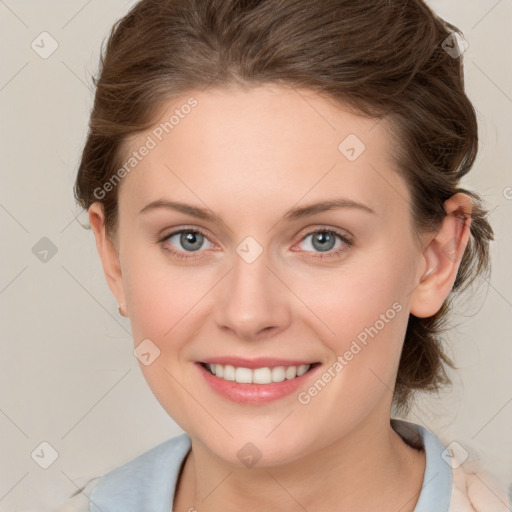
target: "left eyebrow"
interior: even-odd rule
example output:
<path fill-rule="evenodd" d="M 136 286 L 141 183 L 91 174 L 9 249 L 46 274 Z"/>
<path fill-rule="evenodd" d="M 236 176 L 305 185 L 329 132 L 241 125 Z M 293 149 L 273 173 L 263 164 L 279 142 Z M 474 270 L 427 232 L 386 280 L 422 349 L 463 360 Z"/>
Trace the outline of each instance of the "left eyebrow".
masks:
<path fill-rule="evenodd" d="M 316 203 L 301 207 L 294 208 L 285 213 L 283 220 L 287 221 L 292 220 L 296 220 L 322 212 L 340 208 L 355 209 L 376 215 L 375 211 L 366 205 L 355 201 L 343 198 L 342 198 Z"/>
<path fill-rule="evenodd" d="M 372 209 L 364 204 L 343 198 L 330 200 L 311 204 L 306 206 L 298 207 L 288 210 L 283 217 L 283 221 L 294 221 L 326 211 L 341 208 L 354 209 L 373 214 L 377 213 Z M 208 210 L 182 202 L 160 199 L 150 203 L 140 210 L 140 214 L 147 212 L 151 210 L 163 208 L 175 210 L 200 219 L 212 222 L 221 221 L 220 217 Z"/>

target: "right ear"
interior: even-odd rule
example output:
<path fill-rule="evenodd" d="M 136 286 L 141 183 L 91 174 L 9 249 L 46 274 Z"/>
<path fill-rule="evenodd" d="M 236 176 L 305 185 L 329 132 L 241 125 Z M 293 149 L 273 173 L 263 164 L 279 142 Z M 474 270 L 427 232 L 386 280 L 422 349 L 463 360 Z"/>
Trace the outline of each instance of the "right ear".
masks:
<path fill-rule="evenodd" d="M 119 258 L 118 250 L 106 232 L 105 219 L 103 205 L 99 201 L 91 204 L 88 210 L 90 224 L 94 234 L 97 248 L 108 285 L 111 291 L 119 304 L 124 304 L 126 309 L 126 304 L 124 286 Z"/>

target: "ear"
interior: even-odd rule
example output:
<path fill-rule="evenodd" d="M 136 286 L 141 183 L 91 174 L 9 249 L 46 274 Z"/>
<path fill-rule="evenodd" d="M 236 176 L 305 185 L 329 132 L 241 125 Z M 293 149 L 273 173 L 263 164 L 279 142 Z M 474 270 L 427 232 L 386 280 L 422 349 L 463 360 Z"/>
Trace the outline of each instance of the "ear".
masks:
<path fill-rule="evenodd" d="M 421 273 L 423 277 L 413 292 L 411 298 L 410 312 L 417 317 L 424 318 L 432 316 L 437 313 L 453 287 L 461 261 L 469 239 L 471 219 L 470 215 L 474 206 L 470 197 L 462 193 L 457 193 L 444 203 L 446 215 L 439 230 L 427 245 L 423 252 L 424 263 Z"/>
<path fill-rule="evenodd" d="M 91 204 L 88 211 L 90 224 L 94 234 L 97 248 L 108 285 L 118 303 L 126 308 L 125 293 L 119 256 L 119 252 L 115 244 L 108 235 L 106 231 L 104 210 L 102 205 L 99 201 Z"/>

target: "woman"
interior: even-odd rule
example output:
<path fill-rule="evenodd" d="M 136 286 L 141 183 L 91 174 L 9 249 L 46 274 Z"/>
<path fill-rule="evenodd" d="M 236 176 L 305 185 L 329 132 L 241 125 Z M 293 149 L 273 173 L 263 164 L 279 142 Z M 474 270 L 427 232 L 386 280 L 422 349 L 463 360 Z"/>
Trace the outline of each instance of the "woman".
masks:
<path fill-rule="evenodd" d="M 106 278 L 122 314 L 130 319 L 137 358 L 146 380 L 161 405 L 185 432 L 91 482 L 80 498 L 91 511 L 333 510 L 425 512 L 509 510 L 505 493 L 467 470 L 460 452 L 444 445 L 427 428 L 392 417 L 392 410 L 407 412 L 417 391 L 435 391 L 449 382 L 444 365 L 454 366 L 442 349 L 440 332 L 449 315 L 451 297 L 489 269 L 488 244 L 494 237 L 478 195 L 458 185 L 475 160 L 478 144 L 476 114 L 464 91 L 461 56 L 463 49 L 456 28 L 437 17 L 422 1 L 387 1 L 142 0 L 113 27 L 102 62 L 90 124 L 75 187 L 76 200 L 87 210 Z"/>

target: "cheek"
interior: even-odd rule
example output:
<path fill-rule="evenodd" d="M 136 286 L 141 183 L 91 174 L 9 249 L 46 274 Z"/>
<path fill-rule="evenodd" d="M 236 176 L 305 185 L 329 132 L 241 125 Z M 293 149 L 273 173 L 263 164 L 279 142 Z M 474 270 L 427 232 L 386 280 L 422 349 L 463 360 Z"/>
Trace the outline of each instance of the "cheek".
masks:
<path fill-rule="evenodd" d="M 162 257 L 150 257 L 132 247 L 126 262 L 126 274 L 123 270 L 127 305 L 129 311 L 134 345 L 144 347 L 144 352 L 150 352 L 152 360 L 147 364 L 140 360 L 139 365 L 147 384 L 159 402 L 168 413 L 183 429 L 190 431 L 193 427 L 192 419 L 198 415 L 197 405 L 182 388 L 190 388 L 187 378 L 186 370 L 188 366 L 184 349 L 193 337 L 194 315 L 195 311 L 194 307 L 205 293 L 205 285 L 200 286 L 191 272 L 166 264 Z M 148 338 L 157 348 L 150 344 L 140 344 Z"/>
<path fill-rule="evenodd" d="M 307 305 L 312 314 L 308 315 L 317 327 L 317 332 L 321 332 L 323 342 L 331 351 L 333 361 L 338 359 L 343 366 L 344 377 L 351 382 L 356 381 L 381 380 L 394 388 L 394 375 L 399 359 L 408 319 L 408 305 L 406 301 L 407 276 L 398 265 L 393 264 L 394 258 L 386 257 L 374 262 L 366 261 L 321 275 L 315 279 L 313 288 L 310 281 L 297 289 L 297 296 L 307 297 Z"/>
<path fill-rule="evenodd" d="M 194 314 L 194 308 L 207 290 L 206 284 L 203 278 L 189 268 L 181 268 L 177 265 L 167 263 L 164 255 L 159 250 L 153 248 L 142 251 L 133 246 L 127 249 L 126 272 L 123 268 L 123 276 L 127 305 L 130 315 L 134 340 L 136 344 L 146 338 L 154 339 L 157 344 L 173 336 L 176 326 L 181 327 L 180 322 L 189 320 Z"/>
<path fill-rule="evenodd" d="M 299 402 L 306 405 L 305 410 L 314 410 L 315 421 L 319 428 L 326 429 L 325 436 L 338 436 L 340 427 L 347 428 L 354 425 L 379 404 L 391 401 L 408 317 L 408 311 L 397 293 L 394 280 L 381 281 L 375 286 L 360 290 L 361 280 L 353 283 L 348 279 L 344 281 L 344 291 L 316 297 L 315 310 L 321 313 L 321 319 L 331 330 L 322 341 L 332 353 L 332 364 L 326 365 L 325 372 L 318 377 L 327 385 L 313 383 L 313 389 L 304 389 Z M 333 420 L 332 409 L 341 408 L 345 414 Z M 369 282 L 375 277 L 368 273 L 367 278 Z"/>
<path fill-rule="evenodd" d="M 387 326 L 394 321 L 397 311 L 406 307 L 403 303 L 406 286 L 404 277 L 395 265 L 371 264 L 367 261 L 348 266 L 338 269 L 333 269 L 327 273 L 319 274 L 312 280 L 295 279 L 296 285 L 294 289 L 299 297 L 305 297 L 305 303 L 318 323 L 324 324 L 331 340 L 338 339 L 343 347 L 348 337 L 355 337 L 366 328 L 372 326 L 376 323 L 379 331 L 390 331 Z M 387 327 L 383 328 L 381 318 Z"/>

